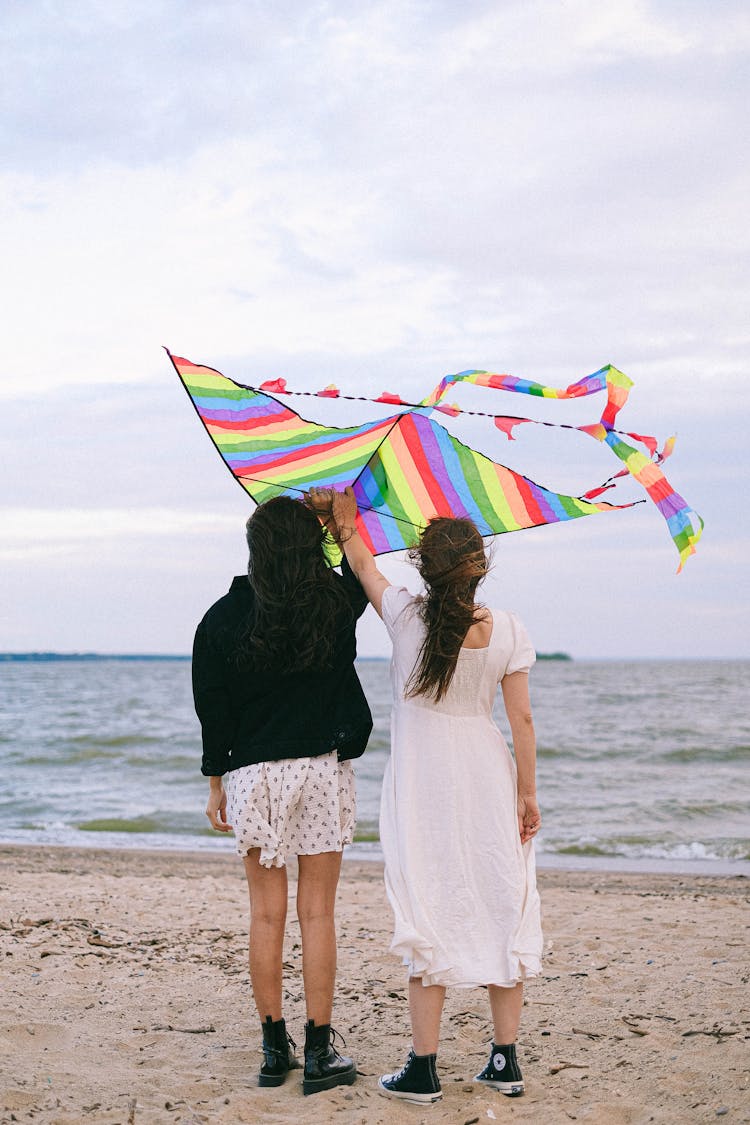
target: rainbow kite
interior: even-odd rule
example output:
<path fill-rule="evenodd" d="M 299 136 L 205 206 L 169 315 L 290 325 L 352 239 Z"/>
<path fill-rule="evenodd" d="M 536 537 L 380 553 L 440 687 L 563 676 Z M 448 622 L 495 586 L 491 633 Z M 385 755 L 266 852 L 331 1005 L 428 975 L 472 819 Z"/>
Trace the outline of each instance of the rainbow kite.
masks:
<path fill-rule="evenodd" d="M 301 495 L 312 486 L 353 487 L 359 505 L 358 530 L 374 555 L 413 547 L 423 526 L 434 516 L 471 517 L 483 537 L 630 507 L 639 501 L 615 505 L 596 499 L 630 474 L 642 485 L 663 516 L 680 555 L 680 570 L 700 538 L 704 522 L 672 488 L 659 465 L 672 453 L 673 437 L 658 452 L 656 438 L 614 429 L 617 414 L 626 401 L 633 382 L 611 364 L 563 389 L 474 369 L 447 376 L 421 403 L 409 403 L 387 392 L 373 400 L 343 395 L 332 385 L 319 392 L 289 392 L 283 379 L 264 382 L 259 388 L 238 384 L 210 367 L 200 366 L 167 352 L 204 426 L 228 468 L 249 495 L 258 503 L 279 495 Z M 462 383 L 552 399 L 571 399 L 606 391 L 607 401 L 599 420 L 590 426 L 567 426 L 608 445 L 625 467 L 599 486 L 575 497 L 553 492 L 466 446 L 432 417 L 434 411 L 453 416 L 483 413 L 512 441 L 514 429 L 521 424 L 558 425 L 522 417 L 467 411 L 443 401 L 449 387 Z M 376 402 L 399 406 L 398 412 L 376 421 L 343 428 L 308 421 L 278 399 L 289 394 Z M 627 437 L 646 447 L 648 456 L 623 439 Z"/>

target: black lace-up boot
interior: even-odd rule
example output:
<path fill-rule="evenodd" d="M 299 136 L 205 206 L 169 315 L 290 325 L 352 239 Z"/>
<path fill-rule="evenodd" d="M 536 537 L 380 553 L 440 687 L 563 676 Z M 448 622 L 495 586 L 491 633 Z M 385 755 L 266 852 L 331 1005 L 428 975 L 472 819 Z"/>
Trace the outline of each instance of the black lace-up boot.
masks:
<path fill-rule="evenodd" d="M 305 1027 L 303 1094 L 307 1095 L 320 1091 L 330 1089 L 338 1085 L 350 1085 L 354 1083 L 357 1075 L 356 1066 L 352 1059 L 341 1055 L 334 1048 L 333 1041 L 337 1033 L 328 1025 L 316 1026 L 311 1019 Z"/>
<path fill-rule="evenodd" d="M 517 1061 L 515 1044 L 499 1045 L 493 1043 L 488 1063 L 480 1073 L 474 1077 L 474 1081 L 493 1088 L 510 1097 L 521 1096 L 524 1092 L 524 1081 Z"/>
<path fill-rule="evenodd" d="M 378 1086 L 379 1092 L 385 1096 L 399 1099 L 416 1104 L 430 1104 L 442 1099 L 442 1092 L 436 1068 L 436 1054 L 418 1056 L 410 1051 L 405 1065 L 400 1071 L 379 1077 Z"/>
<path fill-rule="evenodd" d="M 296 1045 L 287 1032 L 284 1018 L 274 1022 L 269 1014 L 262 1025 L 264 1061 L 260 1069 L 258 1084 L 262 1087 L 275 1087 L 283 1084 L 289 1071 L 301 1067 L 295 1055 Z"/>

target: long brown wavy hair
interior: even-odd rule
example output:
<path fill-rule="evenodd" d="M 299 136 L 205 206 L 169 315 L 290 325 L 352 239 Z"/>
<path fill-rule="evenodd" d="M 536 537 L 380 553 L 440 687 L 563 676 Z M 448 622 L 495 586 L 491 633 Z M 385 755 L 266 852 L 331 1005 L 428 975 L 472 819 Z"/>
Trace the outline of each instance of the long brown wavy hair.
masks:
<path fill-rule="evenodd" d="M 426 627 L 426 634 L 414 669 L 407 683 L 406 697 L 422 695 L 437 702 L 446 694 L 454 675 L 459 653 L 469 628 L 479 619 L 474 601 L 477 586 L 487 572 L 488 565 L 481 536 L 471 520 L 440 517 L 431 520 L 423 532 L 418 546 L 410 550 L 410 557 L 415 563 L 426 586 L 426 594 L 421 600 L 419 612 Z"/>
<path fill-rule="evenodd" d="M 248 577 L 255 596 L 255 612 L 240 643 L 239 661 L 274 670 L 295 672 L 332 664 L 338 634 L 355 619 L 337 576 L 327 562 L 323 549 L 326 533 L 317 516 L 301 502 L 287 497 L 276 497 L 258 506 L 246 525 L 249 552 Z"/>

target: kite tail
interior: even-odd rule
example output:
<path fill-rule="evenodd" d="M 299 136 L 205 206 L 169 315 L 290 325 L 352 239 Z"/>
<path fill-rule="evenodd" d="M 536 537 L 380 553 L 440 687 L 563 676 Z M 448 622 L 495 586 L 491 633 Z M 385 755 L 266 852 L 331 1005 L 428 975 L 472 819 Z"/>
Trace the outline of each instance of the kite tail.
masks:
<path fill-rule="evenodd" d="M 557 388 L 506 374 L 498 374 L 482 370 L 472 369 L 445 376 L 430 394 L 419 404 L 430 409 L 441 402 L 450 387 L 458 383 L 467 383 L 479 386 L 516 392 L 549 399 L 570 399 L 588 396 L 606 389 L 608 393 L 608 405 L 613 409 L 612 418 L 626 401 L 632 381 L 624 374 L 610 364 L 564 388 Z"/>
<path fill-rule="evenodd" d="M 668 440 L 661 453 L 656 453 L 656 439 L 634 433 L 626 435 L 645 444 L 654 461 L 625 442 L 614 430 L 617 415 L 626 404 L 633 381 L 613 365 L 609 364 L 565 388 L 557 388 L 507 375 L 472 369 L 445 376 L 421 405 L 427 408 L 438 407 L 450 387 L 458 383 L 464 383 L 527 394 L 537 397 L 560 399 L 578 398 L 606 390 L 607 402 L 598 423 L 575 427 L 607 445 L 626 466 L 626 470 L 615 475 L 600 489 L 596 489 L 584 495 L 589 500 L 613 485 L 616 479 L 628 472 L 640 483 L 665 519 L 671 536 L 680 554 L 679 573 L 688 557 L 694 553 L 704 526 L 703 520 L 672 487 L 658 465 L 672 453 L 674 438 Z"/>
<path fill-rule="evenodd" d="M 679 573 L 687 560 L 695 552 L 695 548 L 702 535 L 704 521 L 672 487 L 660 467 L 643 454 L 621 439 L 618 435 L 609 429 L 602 439 L 626 466 L 628 471 L 643 487 L 666 521 L 671 536 L 680 555 Z"/>
<path fill-rule="evenodd" d="M 610 367 L 607 382 L 608 400 L 598 425 L 582 428 L 593 437 L 606 444 L 625 465 L 628 472 L 639 482 L 664 518 L 680 557 L 677 573 L 681 571 L 688 558 L 693 554 L 703 531 L 704 521 L 673 488 L 658 464 L 670 456 L 674 447 L 675 437 L 668 439 L 661 454 L 656 453 L 654 439 L 632 434 L 627 435 L 645 443 L 655 460 L 640 452 L 626 442 L 613 429 L 618 413 L 627 400 L 632 381 L 617 369 Z"/>

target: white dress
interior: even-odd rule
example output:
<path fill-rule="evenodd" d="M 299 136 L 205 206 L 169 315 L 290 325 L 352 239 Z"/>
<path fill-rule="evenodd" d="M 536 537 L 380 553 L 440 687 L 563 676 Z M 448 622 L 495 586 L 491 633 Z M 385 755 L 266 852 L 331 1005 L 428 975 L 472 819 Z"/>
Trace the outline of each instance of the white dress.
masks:
<path fill-rule="evenodd" d="M 394 644 L 391 671 L 394 701 L 391 724 L 391 755 L 385 772 L 381 805 L 380 834 L 385 863 L 385 880 L 395 924 L 391 950 L 401 956 L 411 976 L 422 977 L 423 984 L 472 987 L 490 984 L 509 987 L 539 974 L 541 966 L 542 936 L 533 844 L 521 845 L 516 814 L 516 767 L 509 748 L 491 716 L 498 684 L 507 673 L 529 670 L 536 658 L 521 621 L 508 611 L 492 610 L 493 627 L 487 648 L 461 650 L 449 691 L 438 704 L 421 697 L 404 698 L 404 688 L 417 659 L 425 632 L 416 600 L 406 589 L 390 586 L 383 595 L 382 616 Z"/>

